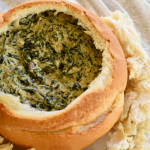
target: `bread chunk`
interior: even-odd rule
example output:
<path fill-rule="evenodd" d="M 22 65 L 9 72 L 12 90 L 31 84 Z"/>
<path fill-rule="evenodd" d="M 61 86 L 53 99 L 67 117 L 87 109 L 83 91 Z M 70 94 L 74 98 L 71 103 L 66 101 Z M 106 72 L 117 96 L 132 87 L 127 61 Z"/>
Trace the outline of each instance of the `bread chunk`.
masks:
<path fill-rule="evenodd" d="M 13 144 L 11 143 L 3 144 L 4 140 L 4 139 L 1 135 L 0 137 L 0 150 L 12 150 L 13 146 Z"/>
<path fill-rule="evenodd" d="M 111 17 L 102 18 L 106 24 L 110 27 L 119 40 L 125 54 L 127 62 L 129 74 L 128 86 L 125 91 L 125 102 L 123 112 L 117 123 L 113 126 L 114 131 L 109 133 L 111 139 L 107 143 L 107 150 L 113 150 L 149 150 L 150 146 L 147 140 L 146 134 L 150 133 L 150 125 L 149 127 L 150 119 L 149 113 L 150 109 L 150 59 L 147 55 L 142 46 L 140 42 L 140 38 L 133 25 L 133 22 L 123 14 L 117 11 L 112 13 Z"/>

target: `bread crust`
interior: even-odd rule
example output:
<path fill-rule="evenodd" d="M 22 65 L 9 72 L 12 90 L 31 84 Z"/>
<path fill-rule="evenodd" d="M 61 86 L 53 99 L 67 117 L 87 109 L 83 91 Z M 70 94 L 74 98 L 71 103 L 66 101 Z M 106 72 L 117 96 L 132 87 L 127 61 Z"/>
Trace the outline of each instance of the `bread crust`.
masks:
<path fill-rule="evenodd" d="M 14 16 L 18 13 L 24 10 L 26 11 L 32 7 L 40 6 L 38 7 L 44 8 L 46 5 L 50 7 L 60 9 L 68 14 L 72 15 L 79 19 L 82 23 L 87 22 L 87 27 L 91 27 L 94 32 L 96 31 L 98 35 L 103 37 L 108 45 L 108 49 L 110 56 L 112 60 L 111 65 L 111 69 L 110 79 L 106 83 L 105 87 L 103 88 L 98 84 L 100 76 L 92 86 L 72 103 L 65 109 L 60 111 L 56 113 L 45 116 L 30 116 L 19 114 L 19 112 L 9 109 L 4 103 L 0 103 L 0 134 L 1 134 L 13 142 L 17 144 L 21 143 L 22 147 L 27 145 L 24 143 L 31 143 L 30 140 L 31 140 L 33 144 L 30 144 L 26 147 L 34 147 L 39 150 L 43 148 L 42 143 L 43 141 L 47 147 L 51 145 L 47 143 L 53 143 L 53 138 L 57 136 L 56 141 L 61 144 L 58 146 L 67 146 L 66 150 L 69 149 L 73 150 L 76 146 L 76 150 L 84 147 L 90 144 L 103 135 L 112 127 L 117 120 L 120 115 L 122 111 L 123 103 L 123 98 L 118 98 L 121 93 L 122 95 L 126 87 L 127 77 L 127 69 L 125 57 L 121 47 L 116 37 L 102 20 L 97 16 L 93 13 L 86 9 L 80 6 L 66 1 L 60 0 L 48 0 L 40 1 L 39 0 L 22 4 L 15 7 L 3 14 L 3 22 L 0 30 L 4 30 L 9 22 L 13 20 Z M 105 118 L 99 124 L 92 128 L 87 131 L 81 132 L 80 134 L 76 134 L 78 130 L 77 126 L 86 125 L 96 120 L 99 116 L 103 115 L 106 111 L 110 111 L 111 110 Z M 41 136 L 41 142 L 36 148 L 36 140 Z M 54 143 L 54 147 L 51 147 L 51 149 L 60 149 Z M 45 132 L 51 132 L 51 134 L 45 134 Z M 8 131 L 12 131 L 9 136 Z M 60 141 L 60 137 L 65 140 Z M 59 132 L 63 132 L 60 134 L 55 134 Z M 48 139 L 46 144 L 44 141 Z M 28 137 L 32 137 L 33 141 L 32 140 Z M 22 134 L 24 137 L 20 138 Z M 69 146 L 65 145 L 68 144 Z"/>
<path fill-rule="evenodd" d="M 121 106 L 123 103 L 123 98 L 122 101 L 118 101 L 120 102 L 120 107 L 115 107 L 112 111 L 102 122 L 91 129 L 87 131 L 85 131 L 79 134 L 71 133 L 73 132 L 66 133 L 54 134 L 38 132 L 34 132 L 21 130 L 10 128 L 2 128 L 4 127 L 0 126 L 0 133 L 7 139 L 16 144 L 25 148 L 30 148 L 34 147 L 37 150 L 47 150 L 51 150 L 49 149 L 56 150 L 78 150 L 82 149 L 92 143 L 96 140 L 101 137 L 108 131 L 112 128 L 113 124 L 112 123 L 115 123 L 118 119 L 118 118 L 121 114 L 123 110 L 122 106 Z"/>
<path fill-rule="evenodd" d="M 0 27 L 3 22 L 3 14 L 4 13 L 0 12 Z"/>

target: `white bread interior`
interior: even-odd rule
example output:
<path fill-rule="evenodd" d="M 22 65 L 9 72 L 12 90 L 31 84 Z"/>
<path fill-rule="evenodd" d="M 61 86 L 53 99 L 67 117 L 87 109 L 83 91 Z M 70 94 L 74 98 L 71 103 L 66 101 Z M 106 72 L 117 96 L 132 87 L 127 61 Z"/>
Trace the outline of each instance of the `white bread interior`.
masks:
<path fill-rule="evenodd" d="M 126 15 L 118 11 L 117 11 L 113 13 L 112 13 L 110 17 L 101 17 L 106 24 L 110 27 L 112 31 L 116 36 L 120 43 L 124 52 L 126 58 L 128 70 L 129 79 L 131 80 L 132 79 L 142 80 L 146 79 L 150 77 L 150 60 L 148 56 L 142 46 L 140 40 L 140 35 L 136 31 L 133 24 L 133 21 L 125 16 Z"/>

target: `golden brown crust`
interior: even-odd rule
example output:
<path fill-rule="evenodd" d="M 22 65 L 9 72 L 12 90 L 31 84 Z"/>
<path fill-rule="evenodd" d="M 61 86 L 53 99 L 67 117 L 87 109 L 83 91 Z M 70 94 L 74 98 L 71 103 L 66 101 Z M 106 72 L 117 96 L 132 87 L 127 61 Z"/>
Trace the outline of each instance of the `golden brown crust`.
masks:
<path fill-rule="evenodd" d="M 66 134 L 62 133 L 63 134 L 47 134 L 36 132 L 24 131 L 16 129 L 6 128 L 4 128 L 0 126 L 0 133 L 6 138 L 10 140 L 14 143 L 18 145 L 22 146 L 25 148 L 29 148 L 33 147 L 37 150 L 43 150 L 43 146 L 44 148 L 44 150 L 48 150 L 52 149 L 57 150 L 79 150 L 94 142 L 94 141 L 103 136 L 106 132 L 110 130 L 112 126 L 109 126 L 110 122 L 112 125 L 116 122 L 118 117 L 120 116 L 122 112 L 122 108 L 115 108 L 106 118 L 103 122 L 97 125 L 93 128 L 87 131 L 85 131 L 79 134 L 70 133 Z"/>
<path fill-rule="evenodd" d="M 55 146 L 51 148 L 56 147 L 55 142 L 52 140 L 60 141 L 60 145 L 64 143 L 68 144 L 69 147 L 76 147 L 76 150 L 80 149 L 86 145 L 91 143 L 106 133 L 113 125 L 117 120 L 122 111 L 122 105 L 118 107 L 116 106 L 112 111 L 102 122 L 86 132 L 82 132 L 81 134 L 75 134 L 73 131 L 76 126 L 85 125 L 93 121 L 113 106 L 114 101 L 119 94 L 124 92 L 127 80 L 127 68 L 124 54 L 119 43 L 117 39 L 111 31 L 107 26 L 98 16 L 82 7 L 72 3 L 65 1 L 60 0 L 56 0 L 50 1 L 47 0 L 43 1 L 34 1 L 22 4 L 15 7 L 6 12 L 3 16 L 4 22 L 1 27 L 5 27 L 16 13 L 34 6 L 40 5 L 44 7 L 46 2 L 46 5 L 51 5 L 65 10 L 66 9 L 71 11 L 73 15 L 80 16 L 81 20 L 85 20 L 92 27 L 94 31 L 96 30 L 98 34 L 104 38 L 109 44 L 109 53 L 113 60 L 112 65 L 113 70 L 112 73 L 112 79 L 107 84 L 105 88 L 100 88 L 97 86 L 81 95 L 76 102 L 65 109 L 55 114 L 44 117 L 29 117 L 21 115 L 15 111 L 11 110 L 4 105 L 6 104 L 0 103 L 0 126 L 1 130 L 0 133 L 9 139 L 17 144 L 18 144 L 22 138 L 23 142 L 19 145 L 24 145 L 24 142 L 30 145 L 27 146 L 36 146 L 36 139 L 40 138 L 42 142 L 43 142 L 49 146 L 48 142 L 53 143 L 53 141 Z M 63 130 L 66 130 L 68 127 L 73 134 L 65 133 L 62 135 L 51 134 L 47 134 L 37 133 L 45 131 L 52 132 Z M 40 150 L 42 145 L 37 143 L 38 146 L 36 148 Z M 118 102 L 123 100 L 117 98 Z M 7 134 L 10 129 L 11 134 Z M 23 138 L 20 136 L 24 134 Z M 66 139 L 65 143 L 63 139 Z M 12 135 L 16 134 L 16 136 Z"/>
<path fill-rule="evenodd" d="M 0 12 L 0 27 L 3 22 L 3 14 L 4 13 Z"/>

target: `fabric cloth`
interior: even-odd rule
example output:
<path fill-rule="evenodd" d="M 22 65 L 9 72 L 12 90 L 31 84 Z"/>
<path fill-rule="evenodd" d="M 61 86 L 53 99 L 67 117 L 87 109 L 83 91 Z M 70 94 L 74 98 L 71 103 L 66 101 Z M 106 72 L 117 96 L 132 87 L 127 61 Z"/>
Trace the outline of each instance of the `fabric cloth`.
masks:
<path fill-rule="evenodd" d="M 92 11 L 98 15 L 99 16 L 109 16 L 111 13 L 112 12 L 116 10 L 119 10 L 124 13 L 130 18 L 132 19 L 135 27 L 137 31 L 141 36 L 141 42 L 144 49 L 150 57 L 150 0 L 69 0 L 67 1 L 73 2 L 82 6 Z M 21 3 L 31 1 L 29 0 L 0 0 L 0 12 L 5 12 L 9 9 Z M 108 138 L 107 134 L 101 138 L 91 145 L 84 149 L 85 150 L 106 150 L 106 146 L 105 145 Z"/>

